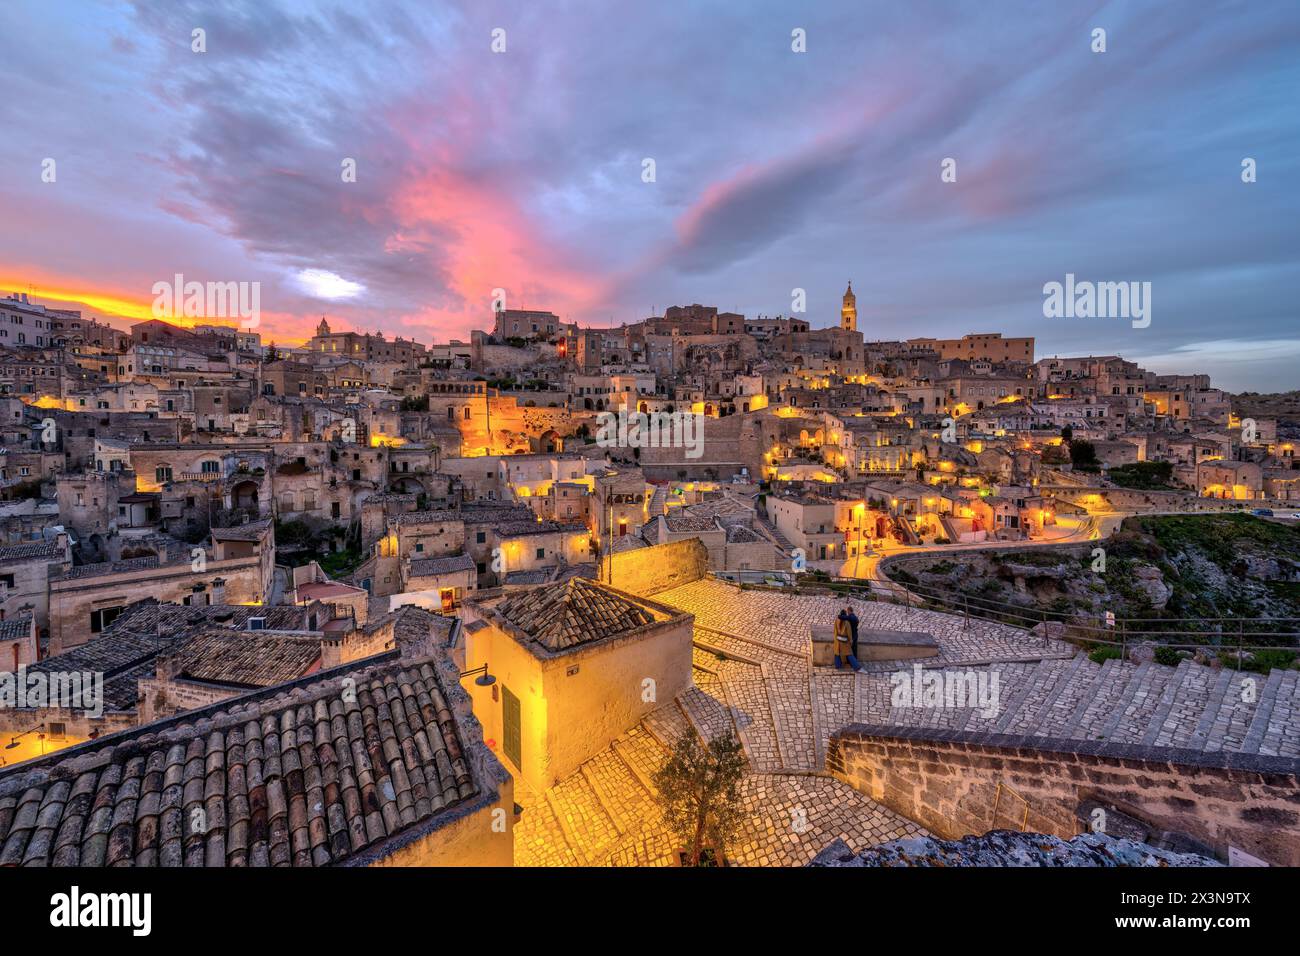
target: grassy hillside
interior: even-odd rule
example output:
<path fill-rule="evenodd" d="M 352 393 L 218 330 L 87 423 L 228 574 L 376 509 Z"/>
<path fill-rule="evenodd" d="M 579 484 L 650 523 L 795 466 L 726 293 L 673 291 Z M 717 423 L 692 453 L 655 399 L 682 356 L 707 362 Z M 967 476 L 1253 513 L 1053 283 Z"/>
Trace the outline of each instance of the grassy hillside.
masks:
<path fill-rule="evenodd" d="M 933 593 L 969 598 L 988 615 L 1011 621 L 1016 614 L 1095 625 L 1110 610 L 1120 619 L 1140 619 L 1142 628 L 1161 631 L 1216 630 L 1235 639 L 1238 630 L 1260 638 L 1245 643 L 1294 643 L 1278 635 L 1300 630 L 1300 527 L 1238 514 L 1131 518 L 1108 540 L 1090 545 L 1013 551 L 966 551 L 938 557 L 918 555 L 887 564 L 887 573 L 900 583 L 914 584 Z M 1097 546 L 1104 548 L 1104 571 L 1095 571 Z"/>

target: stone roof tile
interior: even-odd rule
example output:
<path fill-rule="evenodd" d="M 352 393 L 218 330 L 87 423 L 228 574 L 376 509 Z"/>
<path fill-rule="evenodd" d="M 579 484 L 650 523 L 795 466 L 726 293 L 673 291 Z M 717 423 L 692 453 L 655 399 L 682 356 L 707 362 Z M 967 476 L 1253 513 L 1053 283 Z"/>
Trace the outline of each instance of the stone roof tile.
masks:
<path fill-rule="evenodd" d="M 499 615 L 550 651 L 559 651 L 582 644 L 601 640 L 652 623 L 656 618 L 645 608 L 615 591 L 583 578 L 571 578 L 563 582 L 541 586 L 508 598 L 494 609 Z"/>
<path fill-rule="evenodd" d="M 298 681 L 276 695 L 265 691 L 105 739 L 0 773 L 0 865 L 321 866 L 339 862 L 478 793 L 439 675 L 429 663 L 389 660 L 356 667 L 316 682 Z M 355 681 L 355 696 L 343 693 L 345 679 Z"/>

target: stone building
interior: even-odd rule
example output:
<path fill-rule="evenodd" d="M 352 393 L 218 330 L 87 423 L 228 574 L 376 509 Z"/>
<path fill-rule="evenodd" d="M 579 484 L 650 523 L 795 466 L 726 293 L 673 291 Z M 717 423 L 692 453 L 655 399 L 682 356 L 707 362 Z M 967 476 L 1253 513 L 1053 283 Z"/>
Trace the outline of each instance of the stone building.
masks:
<path fill-rule="evenodd" d="M 496 742 L 507 769 L 541 791 L 557 783 L 651 711 L 691 686 L 692 616 L 580 577 L 538 586 L 506 596 L 466 603 L 466 667 L 486 666 L 497 679 L 490 687 L 473 686 L 474 707 L 488 737 Z"/>
<path fill-rule="evenodd" d="M 232 528 L 213 530 L 211 550 L 174 541 L 156 555 L 71 567 L 50 580 L 50 652 L 56 655 L 95 638 L 130 604 L 148 597 L 190 606 L 214 604 L 260 604 L 269 599 L 274 562 L 274 536 L 270 521 L 262 521 Z"/>
<path fill-rule="evenodd" d="M 227 699 L 136 729 L 129 729 L 0 771 L 0 866 L 206 866 L 511 865 L 513 858 L 513 782 L 487 747 L 433 614 L 406 607 L 385 624 L 392 647 L 366 657 Z"/>
<path fill-rule="evenodd" d="M 45 630 L 49 624 L 49 598 L 48 581 L 51 575 L 61 574 L 73 565 L 68 534 L 57 532 L 47 539 L 0 547 L 0 621 L 29 618 L 39 632 Z M 0 657 L 0 668 L 9 662 Z M 29 662 L 35 659 L 34 655 L 22 662 Z"/>

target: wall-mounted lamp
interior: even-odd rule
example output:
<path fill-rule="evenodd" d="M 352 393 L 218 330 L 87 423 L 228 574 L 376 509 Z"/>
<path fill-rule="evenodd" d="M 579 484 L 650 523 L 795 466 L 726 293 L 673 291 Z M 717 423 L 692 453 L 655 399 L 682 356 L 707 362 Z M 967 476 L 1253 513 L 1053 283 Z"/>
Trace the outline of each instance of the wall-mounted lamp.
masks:
<path fill-rule="evenodd" d="M 479 686 L 490 686 L 496 683 L 496 677 L 492 675 L 488 672 L 488 664 L 486 663 L 479 667 L 463 672 L 458 676 L 462 679 L 481 672 L 481 675 L 475 679 L 475 684 Z"/>
<path fill-rule="evenodd" d="M 9 743 L 5 745 L 5 749 L 14 749 L 19 746 L 19 740 L 24 736 L 44 730 L 44 723 L 35 728 L 30 729 L 14 736 Z"/>

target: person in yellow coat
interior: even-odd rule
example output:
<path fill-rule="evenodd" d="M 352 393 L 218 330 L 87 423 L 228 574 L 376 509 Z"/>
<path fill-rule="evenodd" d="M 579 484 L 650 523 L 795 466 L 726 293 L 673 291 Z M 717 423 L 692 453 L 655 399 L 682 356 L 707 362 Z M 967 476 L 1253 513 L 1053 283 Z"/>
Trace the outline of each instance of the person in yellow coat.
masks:
<path fill-rule="evenodd" d="M 834 629 L 835 641 L 835 654 L 834 661 L 836 669 L 843 669 L 842 659 L 847 661 L 854 671 L 861 671 L 861 666 L 855 655 L 853 645 L 853 626 L 846 612 L 841 611 L 836 621 Z"/>

